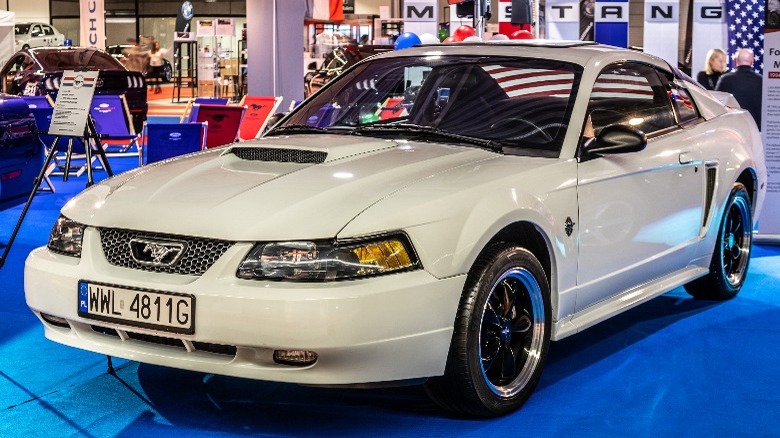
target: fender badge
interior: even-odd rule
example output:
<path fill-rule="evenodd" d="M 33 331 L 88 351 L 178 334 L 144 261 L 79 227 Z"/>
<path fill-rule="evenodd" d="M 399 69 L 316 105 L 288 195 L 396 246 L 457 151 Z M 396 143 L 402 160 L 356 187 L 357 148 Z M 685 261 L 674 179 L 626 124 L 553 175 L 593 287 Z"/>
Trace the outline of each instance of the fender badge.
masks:
<path fill-rule="evenodd" d="M 571 236 L 575 224 L 570 217 L 567 217 L 566 221 L 565 222 L 565 233 L 566 231 L 567 236 Z"/>

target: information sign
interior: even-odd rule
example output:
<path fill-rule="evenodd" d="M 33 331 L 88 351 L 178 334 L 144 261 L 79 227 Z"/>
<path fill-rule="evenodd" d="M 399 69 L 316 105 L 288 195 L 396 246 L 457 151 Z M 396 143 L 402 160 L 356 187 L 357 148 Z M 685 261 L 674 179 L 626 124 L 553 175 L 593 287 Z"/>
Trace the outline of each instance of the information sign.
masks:
<path fill-rule="evenodd" d="M 88 116 L 99 72 L 95 71 L 79 71 L 67 70 L 63 72 L 61 85 L 55 103 L 50 126 L 48 133 L 52 135 L 79 137 L 84 136 Z"/>

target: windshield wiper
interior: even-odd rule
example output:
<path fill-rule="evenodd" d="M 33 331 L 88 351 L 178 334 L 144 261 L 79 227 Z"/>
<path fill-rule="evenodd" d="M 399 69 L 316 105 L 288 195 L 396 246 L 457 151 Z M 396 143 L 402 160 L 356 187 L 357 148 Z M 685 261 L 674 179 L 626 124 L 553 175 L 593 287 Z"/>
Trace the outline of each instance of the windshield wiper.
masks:
<path fill-rule="evenodd" d="M 328 131 L 327 129 L 321 127 L 306 125 L 291 124 L 293 125 L 286 125 L 274 128 L 265 135 L 273 135 L 287 133 L 324 133 Z"/>
<path fill-rule="evenodd" d="M 431 126 L 408 123 L 397 123 L 393 124 L 379 124 L 365 125 L 355 128 L 352 132 L 357 135 L 380 133 L 408 133 L 422 136 L 429 139 L 443 139 L 459 141 L 459 142 L 473 144 L 491 150 L 502 150 L 501 144 L 494 141 L 460 134 L 447 131 Z"/>

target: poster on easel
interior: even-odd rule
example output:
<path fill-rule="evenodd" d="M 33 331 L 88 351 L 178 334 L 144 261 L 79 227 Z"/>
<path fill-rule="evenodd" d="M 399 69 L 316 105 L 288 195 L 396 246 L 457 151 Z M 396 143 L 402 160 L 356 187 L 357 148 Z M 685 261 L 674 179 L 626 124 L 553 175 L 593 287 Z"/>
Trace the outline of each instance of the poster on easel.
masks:
<path fill-rule="evenodd" d="M 63 72 L 61 84 L 54 107 L 50 126 L 48 134 L 62 136 L 80 137 L 84 136 L 87 120 L 99 73 L 98 71 L 81 71 L 67 70 Z"/>

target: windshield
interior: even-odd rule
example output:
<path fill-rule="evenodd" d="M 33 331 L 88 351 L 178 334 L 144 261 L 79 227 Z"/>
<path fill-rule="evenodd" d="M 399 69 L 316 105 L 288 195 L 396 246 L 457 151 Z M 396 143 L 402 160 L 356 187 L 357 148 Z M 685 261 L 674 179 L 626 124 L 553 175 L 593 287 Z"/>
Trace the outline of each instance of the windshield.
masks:
<path fill-rule="evenodd" d="M 106 53 L 93 49 L 39 49 L 34 52 L 36 57 L 46 71 L 55 71 L 75 69 L 81 67 L 98 70 L 124 70 L 123 65 Z"/>
<path fill-rule="evenodd" d="M 19 35 L 23 35 L 29 33 L 30 25 L 31 24 L 16 24 L 15 27 L 15 34 Z"/>
<path fill-rule="evenodd" d="M 278 128 L 281 132 L 306 126 L 333 132 L 351 132 L 363 135 L 392 135 L 403 138 L 404 130 L 429 133 L 433 131 L 476 139 L 498 144 L 550 151 L 560 151 L 581 75 L 581 67 L 570 63 L 537 59 L 497 57 L 433 56 L 427 57 L 378 59 L 361 65 L 335 80 L 312 100 L 299 108 Z"/>

